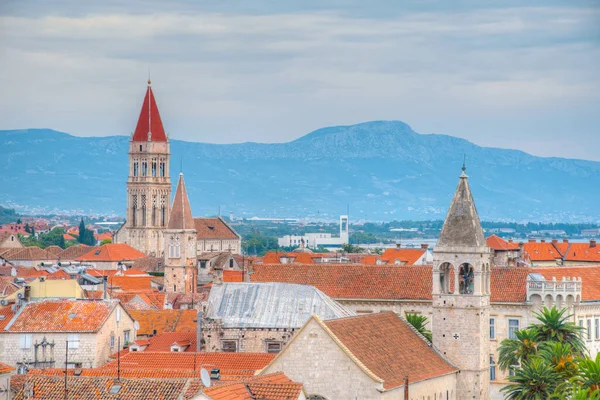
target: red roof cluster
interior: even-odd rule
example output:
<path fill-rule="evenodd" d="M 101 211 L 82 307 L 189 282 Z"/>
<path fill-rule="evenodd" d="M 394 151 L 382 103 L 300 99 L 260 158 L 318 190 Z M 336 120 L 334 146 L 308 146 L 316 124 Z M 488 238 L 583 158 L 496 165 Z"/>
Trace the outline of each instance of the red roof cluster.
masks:
<path fill-rule="evenodd" d="M 109 262 L 128 261 L 135 260 L 146 256 L 145 254 L 140 252 L 127 244 L 121 243 L 116 244 L 110 243 L 111 244 L 106 244 L 98 248 L 92 250 L 76 258 L 77 261 L 87 261 L 85 262 L 104 261 Z"/>
<path fill-rule="evenodd" d="M 197 317 L 197 311 L 193 310 L 183 310 L 162 309 L 158 310 L 128 310 L 134 319 L 141 325 L 137 335 L 158 335 L 167 332 L 196 332 L 197 324 L 195 321 Z"/>
<path fill-rule="evenodd" d="M 519 250 L 519 244 L 511 241 L 507 241 L 503 239 L 496 235 L 492 235 L 486 238 L 487 246 L 496 251 L 500 251 Z"/>

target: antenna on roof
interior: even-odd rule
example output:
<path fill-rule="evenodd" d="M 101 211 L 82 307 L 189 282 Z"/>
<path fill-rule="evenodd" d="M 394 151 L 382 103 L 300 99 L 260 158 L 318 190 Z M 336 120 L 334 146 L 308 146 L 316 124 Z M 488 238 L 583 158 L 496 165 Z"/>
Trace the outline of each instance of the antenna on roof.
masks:
<path fill-rule="evenodd" d="M 209 388 L 211 385 L 210 375 L 206 369 L 202 368 L 200 372 L 200 375 L 202 383 L 206 388 Z"/>
<path fill-rule="evenodd" d="M 462 170 L 464 173 L 466 170 L 466 153 L 464 153 L 464 157 L 463 161 Z"/>

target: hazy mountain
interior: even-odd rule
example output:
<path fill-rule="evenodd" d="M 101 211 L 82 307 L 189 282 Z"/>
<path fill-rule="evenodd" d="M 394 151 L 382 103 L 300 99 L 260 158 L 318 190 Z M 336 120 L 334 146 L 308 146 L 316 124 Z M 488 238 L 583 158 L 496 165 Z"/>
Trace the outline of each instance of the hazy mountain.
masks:
<path fill-rule="evenodd" d="M 600 194 L 600 163 L 580 160 L 535 157 L 520 151 L 480 147 L 463 139 L 437 134 L 418 134 L 402 122 L 375 121 L 356 125 L 320 129 L 291 142 L 279 144 L 249 143 L 226 145 L 171 141 L 173 183 L 182 163 L 194 215 L 215 215 L 220 204 L 225 215 L 231 211 L 238 216 L 335 216 L 345 212 L 348 204 L 353 219 L 366 218 L 373 220 L 443 218 L 457 182 L 464 154 L 467 154 L 467 169 L 480 214 L 485 219 L 580 221 L 600 219 L 600 210 L 595 203 Z M 127 160 L 128 138 L 124 136 L 82 138 L 51 130 L 0 131 L 0 203 L 54 209 L 125 213 L 125 184 L 128 168 Z"/>

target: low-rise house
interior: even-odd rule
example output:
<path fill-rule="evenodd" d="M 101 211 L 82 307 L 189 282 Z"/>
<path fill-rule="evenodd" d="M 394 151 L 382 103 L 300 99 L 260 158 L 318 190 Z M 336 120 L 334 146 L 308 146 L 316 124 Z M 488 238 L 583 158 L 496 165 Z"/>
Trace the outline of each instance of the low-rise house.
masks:
<path fill-rule="evenodd" d="M 209 298 L 207 314 L 202 323 L 202 336 L 206 351 L 244 352 L 257 352 L 278 353 L 292 337 L 313 314 L 326 320 L 356 315 L 330 298 L 319 290 L 311 286 L 281 283 L 224 283 L 219 285 L 213 285 Z"/>
<path fill-rule="evenodd" d="M 14 266 L 33 267 L 42 265 L 46 263 L 51 264 L 57 262 L 57 257 L 53 252 L 34 246 L 26 246 L 28 247 L 11 248 L 1 253 L 0 258 L 2 259 L 4 264 L 9 264 Z"/>
<path fill-rule="evenodd" d="M 511 240 L 507 241 L 496 235 L 492 235 L 486 238 L 486 242 L 488 246 L 493 252 L 493 262 L 495 266 L 515 266 L 517 265 L 523 251 L 523 243 L 516 243 Z"/>
<path fill-rule="evenodd" d="M 393 313 L 387 312 L 325 321 L 316 316 L 311 317 L 283 350 L 263 369 L 262 374 L 282 371 L 294 381 L 302 382 L 309 399 L 357 399 L 365 400 L 386 399 L 404 399 L 408 390 L 408 398 L 455 399 L 458 369 L 446 360 L 419 334 L 405 321 Z"/>
<path fill-rule="evenodd" d="M 428 244 L 424 244 L 419 248 L 400 248 L 400 245 L 395 248 L 387 248 L 382 255 L 377 259 L 376 264 L 379 265 L 399 265 L 403 266 L 420 265 L 431 265 L 433 261 L 433 256 L 428 250 Z"/>
<path fill-rule="evenodd" d="M 49 298 L 74 299 L 86 299 L 87 297 L 84 290 L 75 279 L 48 279 L 42 275 L 26 285 L 29 287 L 29 299 L 34 300 Z"/>
<path fill-rule="evenodd" d="M 198 285 L 205 284 L 214 281 L 214 276 L 222 271 L 242 271 L 242 269 L 233 256 L 233 254 L 229 252 L 205 252 L 197 255 L 198 269 Z"/>
<path fill-rule="evenodd" d="M 75 261 L 79 257 L 85 254 L 97 249 L 97 247 L 94 247 L 83 244 L 77 244 L 79 245 L 74 245 L 67 248 L 61 252 L 57 254 L 58 264 L 62 266 L 63 265 L 78 264 L 80 263 Z"/>
<path fill-rule="evenodd" d="M 115 300 L 101 301 L 77 300 L 48 300 L 26 303 L 13 316 L 0 333 L 0 353 L 2 360 L 12 366 L 31 368 L 45 368 L 65 365 L 67 346 L 68 348 L 68 358 L 67 365 L 71 367 L 80 366 L 95 367 L 104 363 L 110 355 L 119 350 L 118 346 L 120 341 L 121 348 L 126 344 L 136 340 L 136 330 L 134 318 Z"/>
<path fill-rule="evenodd" d="M 542 240 L 538 242 L 531 238 L 529 241 L 524 243 L 523 246 L 522 256 L 525 262 L 532 266 L 554 266 L 562 264 L 562 255 L 555 245 L 558 241 L 552 242 L 548 242 L 542 239 Z"/>
<path fill-rule="evenodd" d="M 127 265 L 131 265 L 138 259 L 147 257 L 144 253 L 140 252 L 127 244 L 122 243 L 116 244 L 110 243 L 90 251 L 76 258 L 75 261 L 76 261 L 90 265 L 97 269 L 104 270 L 113 270 L 122 269 Z"/>
<path fill-rule="evenodd" d="M 0 232 L 0 249 L 16 248 L 20 248 L 24 247 L 19 239 L 18 234 L 13 232 L 8 231 Z"/>

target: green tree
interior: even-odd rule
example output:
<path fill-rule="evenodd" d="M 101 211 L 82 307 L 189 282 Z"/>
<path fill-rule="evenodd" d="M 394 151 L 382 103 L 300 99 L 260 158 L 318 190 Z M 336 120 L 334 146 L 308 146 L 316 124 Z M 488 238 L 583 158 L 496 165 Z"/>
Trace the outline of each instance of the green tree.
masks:
<path fill-rule="evenodd" d="M 554 369 L 563 379 L 567 380 L 576 376 L 579 370 L 577 361 L 575 356 L 576 352 L 569 343 L 555 342 L 543 342 L 539 347 L 539 357 Z"/>
<path fill-rule="evenodd" d="M 537 330 L 534 327 L 515 331 L 516 339 L 506 339 L 502 341 L 499 350 L 498 366 L 505 371 L 508 369 L 527 361 L 531 357 L 537 354 L 537 350 L 539 343 L 539 338 Z"/>
<path fill-rule="evenodd" d="M 22 224 L 22 221 L 19 217 L 16 222 L 18 224 Z"/>
<path fill-rule="evenodd" d="M 594 360 L 587 358 L 582 359 L 579 363 L 579 375 L 577 381 L 581 384 L 582 388 L 589 389 L 592 391 L 600 391 L 600 353 L 598 353 Z"/>
<path fill-rule="evenodd" d="M 512 400 L 537 400 L 548 399 L 555 394 L 562 384 L 559 374 L 555 372 L 553 368 L 541 359 L 533 356 L 529 361 L 524 361 L 520 368 L 516 369 L 513 376 L 508 377 L 510 384 L 500 389 L 505 395 L 505 399 Z"/>
<path fill-rule="evenodd" d="M 64 236 L 65 235 L 61 235 L 60 237 L 59 235 L 59 241 L 58 246 L 62 248 L 63 249 L 67 248 L 66 247 Z"/>
<path fill-rule="evenodd" d="M 430 342 L 432 341 L 432 332 L 426 329 L 427 317 L 422 315 L 405 312 L 406 321 L 411 325 L 423 336 Z"/>
<path fill-rule="evenodd" d="M 358 246 L 350 244 L 342 244 L 341 247 L 344 252 L 349 253 L 363 253 L 364 251 L 364 249 Z"/>
<path fill-rule="evenodd" d="M 112 240 L 108 238 L 103 240 L 102 240 L 100 244 L 101 246 L 103 245 L 112 243 Z"/>
<path fill-rule="evenodd" d="M 575 351 L 582 355 L 586 352 L 585 345 L 581 337 L 582 332 L 584 328 L 576 325 L 570 321 L 571 315 L 565 315 L 567 309 L 558 310 L 556 307 L 549 309 L 546 306 L 542 311 L 534 313 L 539 322 L 533 326 L 538 332 L 540 341 L 549 341 L 565 343 L 569 343 Z"/>

